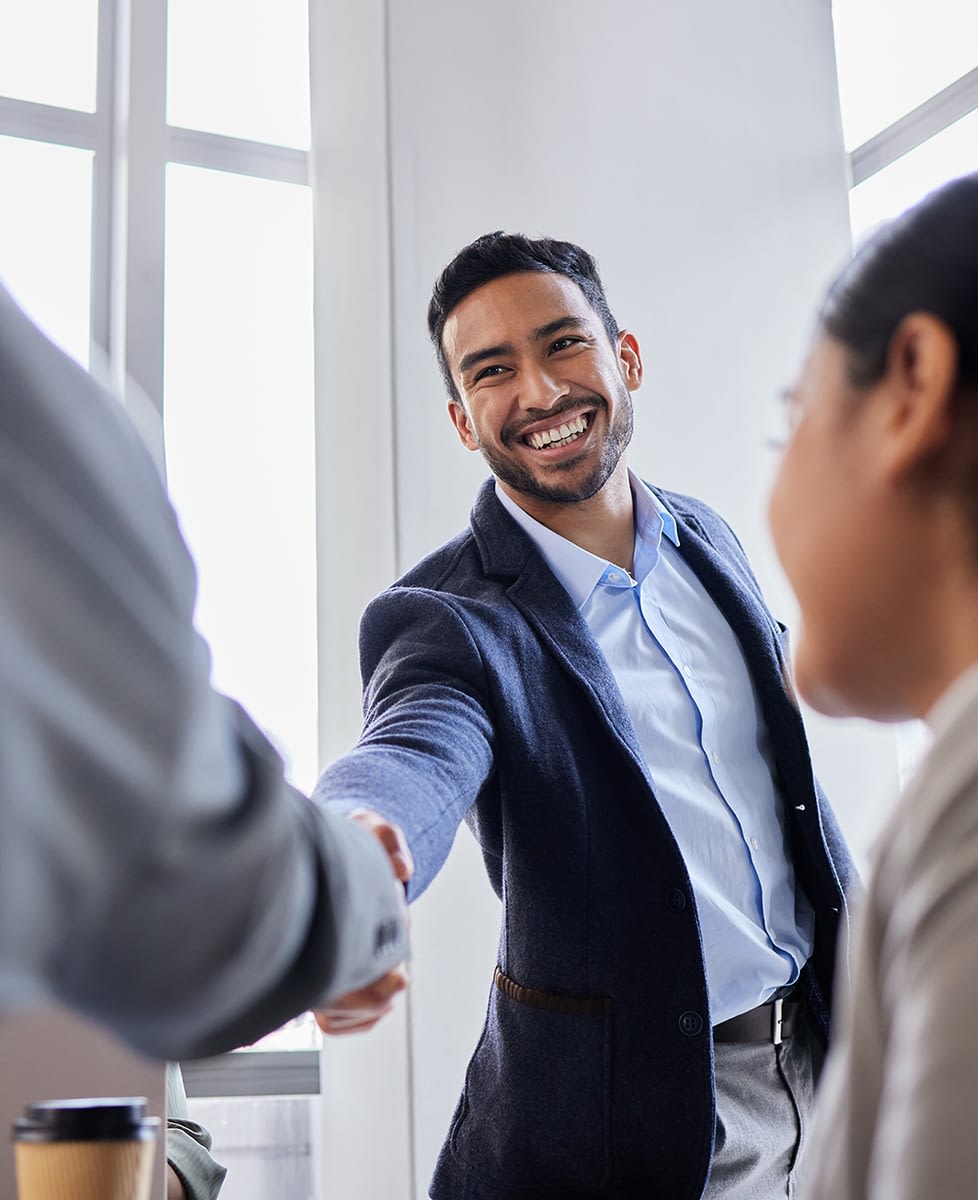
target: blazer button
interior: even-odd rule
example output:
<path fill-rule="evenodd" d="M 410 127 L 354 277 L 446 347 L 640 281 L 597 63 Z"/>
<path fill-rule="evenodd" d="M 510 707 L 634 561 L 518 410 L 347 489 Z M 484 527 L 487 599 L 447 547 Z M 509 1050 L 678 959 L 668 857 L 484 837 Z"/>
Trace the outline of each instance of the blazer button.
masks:
<path fill-rule="evenodd" d="M 678 912 L 684 910 L 687 904 L 686 896 L 681 889 L 673 888 L 668 893 L 667 900 L 669 907 Z"/>
<path fill-rule="evenodd" d="M 682 1014 L 679 1020 L 679 1027 L 681 1032 L 684 1036 L 691 1037 L 698 1036 L 702 1032 L 704 1025 L 703 1018 L 697 1013 L 693 1011 L 687 1011 Z"/>

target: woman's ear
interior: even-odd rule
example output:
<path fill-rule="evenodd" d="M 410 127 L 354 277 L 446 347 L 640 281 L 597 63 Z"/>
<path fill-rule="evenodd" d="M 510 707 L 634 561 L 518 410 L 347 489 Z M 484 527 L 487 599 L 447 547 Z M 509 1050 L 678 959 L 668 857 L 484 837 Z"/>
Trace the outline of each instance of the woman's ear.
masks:
<path fill-rule="evenodd" d="M 908 473 L 945 450 L 953 437 L 952 405 L 958 374 L 958 349 L 956 339 L 945 323 L 929 313 L 919 312 L 904 317 L 891 336 L 884 375 L 878 386 L 888 398 L 883 435 L 885 439 L 884 460 L 888 473 L 894 477 Z"/>

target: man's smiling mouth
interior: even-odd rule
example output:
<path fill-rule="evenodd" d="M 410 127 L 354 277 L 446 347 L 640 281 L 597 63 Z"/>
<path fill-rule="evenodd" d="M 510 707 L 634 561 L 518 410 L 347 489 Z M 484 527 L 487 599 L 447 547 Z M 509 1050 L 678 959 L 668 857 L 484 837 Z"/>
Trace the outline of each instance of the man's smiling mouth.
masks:
<path fill-rule="evenodd" d="M 590 416 L 581 415 L 551 429 L 531 433 L 524 436 L 523 441 L 533 449 L 537 450 L 562 447 L 578 439 L 588 428 Z"/>

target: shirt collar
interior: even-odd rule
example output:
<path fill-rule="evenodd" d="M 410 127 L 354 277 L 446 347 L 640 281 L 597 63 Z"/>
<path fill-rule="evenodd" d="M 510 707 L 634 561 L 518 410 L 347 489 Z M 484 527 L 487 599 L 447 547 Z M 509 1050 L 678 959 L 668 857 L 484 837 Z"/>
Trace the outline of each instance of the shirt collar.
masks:
<path fill-rule="evenodd" d="M 497 497 L 504 508 L 531 540 L 579 610 L 584 605 L 611 564 L 551 530 L 530 516 L 509 496 L 504 492 L 497 481 L 495 487 Z M 678 525 L 672 513 L 633 472 L 629 471 L 629 479 L 633 496 L 636 528 L 635 555 L 636 574 L 640 581 L 654 566 L 658 559 L 658 548 L 663 532 L 675 546 L 679 545 Z"/>

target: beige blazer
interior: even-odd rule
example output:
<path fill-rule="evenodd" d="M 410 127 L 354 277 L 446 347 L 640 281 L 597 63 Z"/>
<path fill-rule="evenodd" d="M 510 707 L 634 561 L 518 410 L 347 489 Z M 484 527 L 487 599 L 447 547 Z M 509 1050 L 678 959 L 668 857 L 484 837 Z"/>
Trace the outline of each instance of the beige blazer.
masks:
<path fill-rule="evenodd" d="M 929 719 L 935 741 L 884 831 L 864 902 L 854 924 L 849 994 L 838 1008 L 837 1038 L 822 1080 L 816 1126 L 805 1162 L 800 1196 L 807 1200 L 958 1200 L 978 1194 L 978 665 L 959 678 L 938 703 Z"/>

